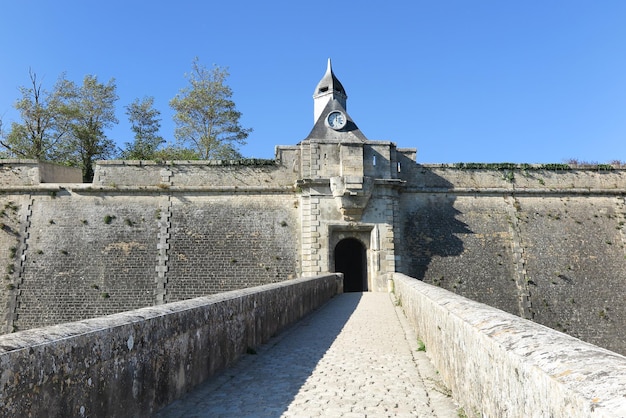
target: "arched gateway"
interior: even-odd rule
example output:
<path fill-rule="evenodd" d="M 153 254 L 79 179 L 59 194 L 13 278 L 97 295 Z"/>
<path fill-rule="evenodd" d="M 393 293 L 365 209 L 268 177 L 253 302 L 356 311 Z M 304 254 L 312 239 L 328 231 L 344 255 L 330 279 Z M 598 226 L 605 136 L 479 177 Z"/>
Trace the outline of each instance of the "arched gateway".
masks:
<path fill-rule="evenodd" d="M 360 292 L 368 290 L 367 279 L 367 267 L 366 248 L 360 241 L 354 238 L 348 238 L 340 241 L 336 246 L 334 252 L 335 268 L 335 272 L 340 272 L 344 274 L 344 292 Z"/>
<path fill-rule="evenodd" d="M 395 272 L 401 260 L 395 253 L 394 225 L 399 221 L 397 214 L 400 193 L 406 182 L 400 176 L 402 163 L 409 167 L 414 164 L 414 150 L 398 150 L 393 142 L 385 141 L 369 141 L 346 111 L 347 95 L 342 85 L 334 74 L 329 60 L 326 73 L 314 91 L 314 125 L 308 136 L 295 147 L 277 147 L 277 158 L 285 162 L 294 157 L 292 165 L 299 175 L 296 185 L 299 193 L 301 262 L 301 271 L 303 276 L 313 276 L 329 271 L 336 271 L 345 273 L 344 291 L 387 291 L 386 273 Z"/>

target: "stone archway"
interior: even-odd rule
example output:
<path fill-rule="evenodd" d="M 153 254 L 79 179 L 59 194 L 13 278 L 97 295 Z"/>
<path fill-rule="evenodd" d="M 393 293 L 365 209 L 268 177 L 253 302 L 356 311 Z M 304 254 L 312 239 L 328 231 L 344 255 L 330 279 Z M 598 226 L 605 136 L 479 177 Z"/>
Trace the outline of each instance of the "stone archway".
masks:
<path fill-rule="evenodd" d="M 338 242 L 334 250 L 335 272 L 340 272 L 344 274 L 344 292 L 360 292 L 368 290 L 367 279 L 367 263 L 366 248 L 358 239 L 352 238 L 347 238 Z"/>

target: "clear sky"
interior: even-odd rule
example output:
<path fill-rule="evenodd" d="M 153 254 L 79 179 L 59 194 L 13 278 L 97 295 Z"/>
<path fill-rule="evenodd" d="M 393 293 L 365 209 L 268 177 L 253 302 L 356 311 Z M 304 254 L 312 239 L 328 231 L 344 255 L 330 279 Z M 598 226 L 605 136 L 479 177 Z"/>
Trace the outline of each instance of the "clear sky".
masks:
<path fill-rule="evenodd" d="M 133 137 L 123 108 L 137 98 L 154 96 L 156 108 L 162 112 L 162 136 L 173 141 L 173 122 L 169 102 L 187 82 L 183 75 L 191 70 L 192 59 L 197 56 L 203 65 L 228 67 L 237 108 L 243 113 L 242 126 L 255 129 L 241 150 L 246 157 L 273 158 L 275 145 L 294 145 L 307 136 L 313 125 L 313 91 L 325 72 L 327 58 L 332 58 L 333 70 L 348 92 L 348 113 L 369 140 L 391 140 L 401 147 L 416 147 L 420 163 L 489 162 L 558 163 L 570 158 L 593 162 L 626 161 L 626 0 L 554 0 L 512 1 L 498 0 L 308 1 L 280 0 L 177 1 L 111 0 L 17 0 L 4 2 L 0 15 L 0 115 L 6 128 L 18 117 L 12 105 L 19 96 L 18 86 L 29 86 L 29 67 L 49 89 L 61 73 L 79 84 L 86 74 L 96 75 L 101 83 L 114 77 L 118 91 L 117 113 L 120 124 L 106 134 L 121 146 Z"/>

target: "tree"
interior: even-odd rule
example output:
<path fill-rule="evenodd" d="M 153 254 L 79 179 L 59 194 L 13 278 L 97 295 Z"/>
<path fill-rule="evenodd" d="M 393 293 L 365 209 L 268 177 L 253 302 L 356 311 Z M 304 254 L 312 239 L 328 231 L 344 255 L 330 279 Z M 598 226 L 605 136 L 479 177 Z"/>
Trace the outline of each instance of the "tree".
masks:
<path fill-rule="evenodd" d="M 191 85 L 184 88 L 170 101 L 170 105 L 175 112 L 174 121 L 176 125 L 175 136 L 181 146 L 190 146 L 198 152 L 201 158 L 206 159 L 221 158 L 219 159 L 238 158 L 237 145 L 243 145 L 252 129 L 243 128 L 239 122 L 241 113 L 236 110 L 235 103 L 231 100 L 232 90 L 225 83 L 229 71 L 216 65 L 212 70 L 208 70 L 199 64 L 197 57 L 192 63 L 192 73 L 185 75 Z"/>
<path fill-rule="evenodd" d="M 94 173 L 93 166 L 96 159 L 107 159 L 115 154 L 115 143 L 105 135 L 104 130 L 111 127 L 118 122 L 115 113 L 115 103 L 117 99 L 115 80 L 111 79 L 107 84 L 99 83 L 96 76 L 88 75 L 83 78 L 83 83 L 80 87 L 70 81 L 65 81 L 62 90 L 63 97 L 67 100 L 68 114 L 70 121 L 70 140 L 68 144 L 69 161 L 82 168 L 84 182 L 92 182 Z"/>
<path fill-rule="evenodd" d="M 137 99 L 125 108 L 131 124 L 131 128 L 135 135 L 133 143 L 126 143 L 126 147 L 122 153 L 122 158 L 142 160 L 155 158 L 155 154 L 159 146 L 165 142 L 163 138 L 158 134 L 160 127 L 160 112 L 153 108 L 154 102 L 154 97 L 147 97 L 142 100 Z"/>
<path fill-rule="evenodd" d="M 15 102 L 14 106 L 19 112 L 23 123 L 12 122 L 9 133 L 0 142 L 10 155 L 19 158 L 25 158 L 41 160 L 63 160 L 64 143 L 68 138 L 69 125 L 67 116 L 68 112 L 61 93 L 64 80 L 62 75 L 50 92 L 44 90 L 35 73 L 29 70 L 31 85 L 27 87 L 20 87 L 21 98 Z"/>

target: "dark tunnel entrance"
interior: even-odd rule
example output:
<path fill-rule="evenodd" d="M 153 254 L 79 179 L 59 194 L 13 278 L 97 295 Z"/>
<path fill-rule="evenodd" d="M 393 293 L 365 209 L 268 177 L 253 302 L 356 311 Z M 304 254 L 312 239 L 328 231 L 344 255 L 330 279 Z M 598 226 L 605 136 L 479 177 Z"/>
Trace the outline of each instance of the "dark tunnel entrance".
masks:
<path fill-rule="evenodd" d="M 358 240 L 353 238 L 347 238 L 339 242 L 336 246 L 334 252 L 335 268 L 335 272 L 340 272 L 344 274 L 344 292 L 356 292 L 367 291 L 367 273 L 366 250 L 365 246 Z"/>

